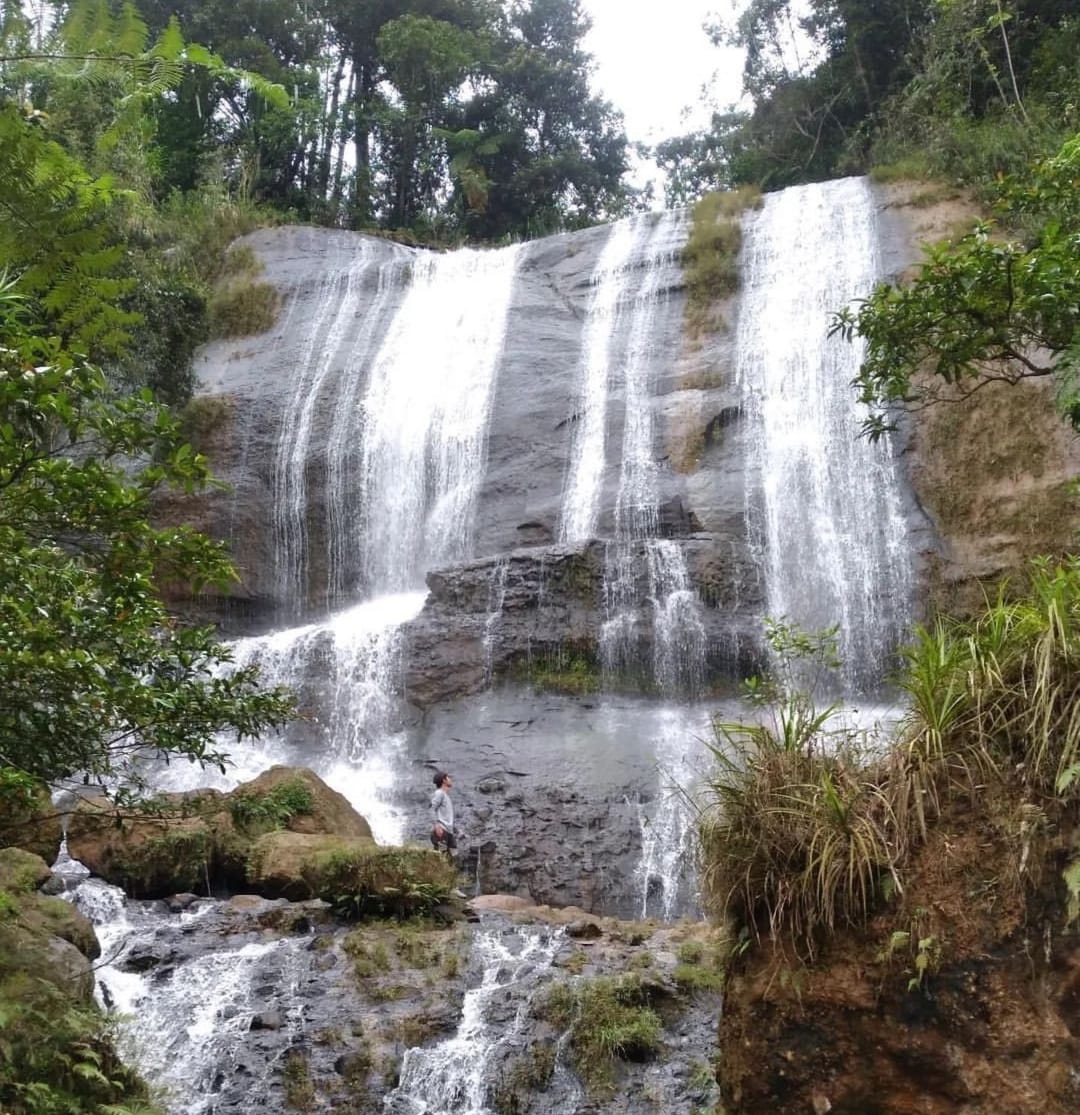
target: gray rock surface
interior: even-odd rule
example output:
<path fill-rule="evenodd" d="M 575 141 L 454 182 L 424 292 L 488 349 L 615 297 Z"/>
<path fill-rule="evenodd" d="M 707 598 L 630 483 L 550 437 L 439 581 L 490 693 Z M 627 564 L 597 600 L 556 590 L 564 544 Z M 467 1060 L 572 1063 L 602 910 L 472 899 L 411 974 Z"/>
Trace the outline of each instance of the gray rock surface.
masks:
<path fill-rule="evenodd" d="M 185 920 L 156 903 L 132 903 L 128 916 L 139 928 L 123 947 L 116 966 L 129 974 L 141 970 L 137 957 L 166 957 L 168 962 L 142 974 L 155 1003 L 152 1036 L 142 1029 L 146 1018 L 129 1015 L 124 1022 L 152 1086 L 166 1082 L 165 1109 L 171 1113 L 196 1109 L 238 1115 L 354 1110 L 413 1113 L 418 1098 L 397 1088 L 409 1050 L 426 1050 L 439 1059 L 440 1044 L 458 1036 L 467 991 L 486 980 L 502 985 L 486 996 L 480 1015 L 491 1042 L 502 1042 L 481 1080 L 485 1106 L 502 1113 L 530 1111 L 542 1115 L 584 1110 L 651 1115 L 661 1097 L 664 1111 L 682 1115 L 716 1100 L 710 1069 L 720 999 L 714 989 L 696 989 L 676 980 L 680 942 L 690 938 L 705 942 L 699 965 L 711 964 L 712 937 L 703 926 L 656 927 L 528 906 L 512 913 L 484 912 L 474 925 L 343 924 L 321 918 L 311 903 L 234 899 L 227 903 L 205 903 L 199 917 Z M 544 1001 L 558 984 L 577 992 L 597 979 L 618 978 L 635 971 L 662 1023 L 658 1049 L 644 1060 L 611 1058 L 609 1085 L 583 1085 L 573 1035 L 551 1020 Z M 221 949 L 253 957 L 227 995 L 195 1003 L 184 999 L 202 981 L 196 972 Z M 512 981 L 502 966 L 491 967 L 473 944 L 478 935 L 499 941 L 508 958 L 520 953 L 527 938 L 550 941 L 551 964 L 538 960 Z M 525 1069 L 538 1045 L 550 1054 L 550 1071 L 534 1080 Z M 267 928 L 274 913 L 279 928 Z"/>

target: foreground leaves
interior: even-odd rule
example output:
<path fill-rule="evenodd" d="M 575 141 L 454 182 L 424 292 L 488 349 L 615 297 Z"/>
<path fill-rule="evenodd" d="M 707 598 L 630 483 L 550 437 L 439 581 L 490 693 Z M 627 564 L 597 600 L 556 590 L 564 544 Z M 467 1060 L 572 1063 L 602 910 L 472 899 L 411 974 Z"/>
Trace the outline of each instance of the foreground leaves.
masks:
<path fill-rule="evenodd" d="M 0 320 L 0 689 L 0 766 L 51 782 L 68 778 L 138 784 L 140 763 L 148 753 L 219 765 L 225 761 L 218 735 L 252 736 L 287 719 L 291 705 L 284 691 L 260 691 L 253 670 L 226 671 L 229 653 L 209 629 L 186 627 L 170 616 L 162 596 L 162 586 L 175 581 L 194 588 L 227 585 L 235 574 L 222 546 L 186 528 L 156 528 L 150 524 L 151 500 L 160 487 L 175 486 L 192 491 L 208 482 L 206 463 L 179 439 L 177 424 L 144 393 L 127 399 L 113 399 L 99 370 L 64 351 L 58 341 L 28 337 L 13 319 L 9 301 Z"/>

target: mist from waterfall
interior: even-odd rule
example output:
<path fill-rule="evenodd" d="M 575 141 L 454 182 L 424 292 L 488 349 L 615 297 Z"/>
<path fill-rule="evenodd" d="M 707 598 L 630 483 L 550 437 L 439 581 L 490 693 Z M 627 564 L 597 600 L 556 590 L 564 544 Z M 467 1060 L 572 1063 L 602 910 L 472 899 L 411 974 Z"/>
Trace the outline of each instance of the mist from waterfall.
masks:
<path fill-rule="evenodd" d="M 765 577 L 768 615 L 816 632 L 837 624 L 844 686 L 853 693 L 877 686 L 910 625 L 914 579 L 894 449 L 888 437 L 873 445 L 859 434 L 865 412 L 851 385 L 862 358 L 862 347 L 828 335 L 830 313 L 869 293 L 880 275 L 875 207 L 870 187 L 864 179 L 847 179 L 769 193 L 760 212 L 747 218 L 742 259 L 742 292 L 737 339 L 738 367 L 752 466 L 761 480 L 747 513 L 751 534 Z"/>

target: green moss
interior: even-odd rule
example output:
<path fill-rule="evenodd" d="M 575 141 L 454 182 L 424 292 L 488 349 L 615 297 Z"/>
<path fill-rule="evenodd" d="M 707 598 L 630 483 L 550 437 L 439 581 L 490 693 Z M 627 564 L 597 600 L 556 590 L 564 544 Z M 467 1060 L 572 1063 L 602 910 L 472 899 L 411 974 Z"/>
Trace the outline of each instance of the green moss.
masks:
<path fill-rule="evenodd" d="M 262 333 L 270 329 L 276 320 L 280 301 L 279 292 L 269 283 L 252 281 L 247 277 L 216 289 L 209 302 L 209 328 L 212 336 L 222 338 L 240 337 Z"/>
<path fill-rule="evenodd" d="M 344 951 L 352 959 L 354 974 L 358 980 L 363 981 L 389 971 L 391 967 L 391 959 L 385 943 L 381 938 L 372 938 L 365 930 L 356 930 L 348 935 L 343 944 Z"/>
<path fill-rule="evenodd" d="M 513 1058 L 505 1063 L 502 1074 L 491 1090 L 490 1101 L 493 1109 L 501 1115 L 522 1115 L 529 1107 L 529 1096 L 533 1093 L 546 1090 L 553 1079 L 557 1055 L 557 1047 L 554 1043 L 539 1042 L 533 1044 L 523 1056 Z"/>
<path fill-rule="evenodd" d="M 201 451 L 216 433 L 224 427 L 231 417 L 231 403 L 227 397 L 212 395 L 199 395 L 190 399 L 181 411 L 180 420 L 183 438 Z"/>
<path fill-rule="evenodd" d="M 116 859 L 114 873 L 126 879 L 129 891 L 134 894 L 159 894 L 191 892 L 205 886 L 214 852 L 214 837 L 208 827 L 201 826 L 172 829 L 127 849 Z"/>
<path fill-rule="evenodd" d="M 18 848 L 11 847 L 0 849 L 0 888 L 12 893 L 27 893 L 35 891 L 49 876 L 50 872 L 48 866 L 41 857 Z"/>
<path fill-rule="evenodd" d="M 739 284 L 738 259 L 742 241 L 741 221 L 744 210 L 761 204 L 761 192 L 752 187 L 741 187 L 733 191 L 719 191 L 707 194 L 695 204 L 692 214 L 692 228 L 683 252 L 683 269 L 687 292 L 686 324 L 690 335 L 695 336 L 721 328 L 723 324 L 716 311 L 716 303 L 736 291 Z"/>
<path fill-rule="evenodd" d="M 931 171 L 925 159 L 918 155 L 910 155 L 889 163 L 882 163 L 871 168 L 869 175 L 874 182 L 885 184 L 906 181 L 925 181 L 932 177 Z"/>
<path fill-rule="evenodd" d="M 582 695 L 599 692 L 603 680 L 599 665 L 595 655 L 569 649 L 560 650 L 547 655 L 539 655 L 520 661 L 513 670 L 515 676 L 538 690 L 577 695 Z"/>
<path fill-rule="evenodd" d="M 614 1091 L 616 1066 L 619 1061 L 645 1061 L 653 1059 L 661 1050 L 662 1020 L 649 1004 L 649 994 L 636 972 L 616 979 L 605 977 L 573 983 L 557 984 L 537 1006 L 538 1013 L 555 1027 L 569 1034 L 569 1044 L 575 1069 L 590 1092 L 597 1096 L 610 1095 Z"/>
<path fill-rule="evenodd" d="M 423 932 L 414 926 L 397 931 L 394 940 L 394 950 L 402 965 L 411 968 L 425 969 L 437 966 L 440 959 L 439 951 L 426 938 Z"/>

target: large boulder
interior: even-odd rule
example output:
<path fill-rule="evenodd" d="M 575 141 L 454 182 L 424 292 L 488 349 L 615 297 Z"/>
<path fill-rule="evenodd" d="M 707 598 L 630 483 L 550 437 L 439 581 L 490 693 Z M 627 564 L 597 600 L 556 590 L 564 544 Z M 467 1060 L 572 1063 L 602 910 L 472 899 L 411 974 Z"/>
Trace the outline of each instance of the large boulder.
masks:
<path fill-rule="evenodd" d="M 277 765 L 268 769 L 251 781 L 241 785 L 228 795 L 228 802 L 234 817 L 240 818 L 246 808 L 276 820 L 286 831 L 304 834 L 331 834 L 339 837 L 372 839 L 370 824 L 357 812 L 343 795 L 333 789 L 311 770 Z"/>
<path fill-rule="evenodd" d="M 52 874 L 49 865 L 40 856 L 17 847 L 0 847 L 0 889 L 12 893 L 28 893 L 36 890 L 46 882 Z"/>
<path fill-rule="evenodd" d="M 270 898 L 282 897 L 294 901 L 312 898 L 318 893 L 316 865 L 321 858 L 336 853 L 358 853 L 377 847 L 369 837 L 343 839 L 335 835 L 281 831 L 266 833 L 257 839 L 248 858 L 247 884 L 255 893 Z"/>
<path fill-rule="evenodd" d="M 227 794 L 212 789 L 160 796 L 156 812 L 125 813 L 101 796 L 81 800 L 69 819 L 68 842 L 70 853 L 97 875 L 139 897 L 164 897 L 179 893 L 233 892 L 248 885 L 248 870 L 257 841 L 268 835 L 316 835 L 333 843 L 348 840 L 371 841 L 371 828 L 343 796 L 308 769 L 276 766 Z M 297 857 L 290 852 L 279 875 L 265 881 L 266 894 L 310 897 L 289 869 Z M 274 863 L 277 855 L 257 857 L 259 862 Z"/>
<path fill-rule="evenodd" d="M 125 813 L 103 797 L 83 798 L 68 820 L 68 847 L 71 855 L 86 865 L 90 871 L 138 897 L 161 897 L 180 892 L 206 891 L 207 886 L 228 886 L 241 876 L 246 844 L 236 829 L 223 794 L 208 789 L 194 794 L 165 794 L 158 800 L 159 813 Z"/>
<path fill-rule="evenodd" d="M 6 804 L 5 814 L 0 818 L 0 847 L 16 847 L 35 854 L 49 863 L 54 862 L 62 839 L 62 824 L 60 811 L 54 806 L 45 787 L 41 786 L 19 805 Z"/>

